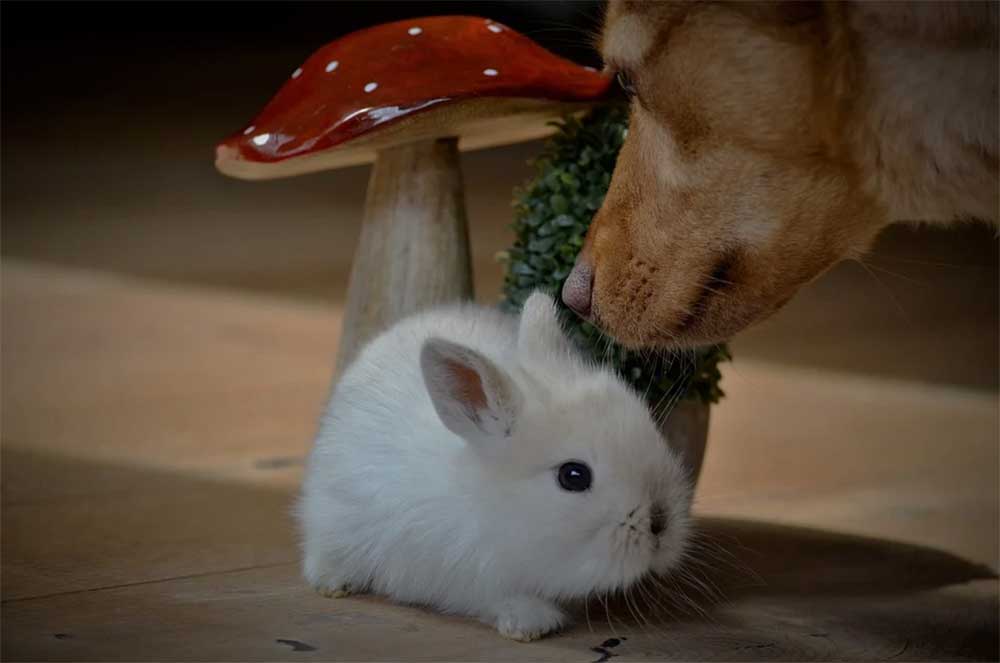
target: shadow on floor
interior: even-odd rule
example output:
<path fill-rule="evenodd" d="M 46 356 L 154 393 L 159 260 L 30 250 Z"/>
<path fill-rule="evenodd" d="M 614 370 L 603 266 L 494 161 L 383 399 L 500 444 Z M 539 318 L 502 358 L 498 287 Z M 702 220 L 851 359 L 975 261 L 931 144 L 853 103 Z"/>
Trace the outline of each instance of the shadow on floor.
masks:
<path fill-rule="evenodd" d="M 294 562 L 298 559 L 290 513 L 291 489 L 299 468 L 270 457 L 234 458 L 203 469 L 225 476 L 246 477 L 245 481 L 186 475 L 182 472 L 50 455 L 14 447 L 5 440 L 2 457 L 2 574 L 4 617 L 16 601 L 163 581 L 168 579 Z M 272 484 L 283 475 L 289 477 L 286 487 Z M 192 450 L 178 450 L 178 455 L 191 454 Z"/>
<path fill-rule="evenodd" d="M 701 559 L 702 573 L 728 595 L 739 596 L 749 593 L 760 596 L 833 594 L 843 596 L 859 596 L 925 590 L 980 579 L 997 578 L 996 574 L 985 566 L 967 561 L 950 553 L 923 546 L 815 529 L 748 520 L 705 518 L 698 522 L 698 546 L 704 551 Z"/>
<path fill-rule="evenodd" d="M 712 607 L 728 601 L 746 598 L 766 598 L 831 596 L 844 598 L 906 594 L 935 589 L 977 580 L 996 579 L 997 575 L 989 568 L 941 550 L 906 543 L 762 521 L 706 517 L 698 520 L 691 556 L 675 577 L 651 580 L 624 596 L 612 597 L 609 607 L 615 617 L 635 617 L 629 613 L 638 607 L 652 614 L 663 611 L 661 618 L 671 619 L 679 616 L 709 617 Z M 604 611 L 603 603 L 595 598 L 587 609 Z"/>
<path fill-rule="evenodd" d="M 477 650 L 454 650 L 457 641 L 486 639 L 493 648 L 495 634 L 471 621 L 439 616 L 364 596 L 335 602 L 314 598 L 298 577 L 295 547 L 286 516 L 297 474 L 273 484 L 276 473 L 298 473 L 297 463 L 266 457 L 234 457 L 229 472 L 245 472 L 246 481 L 192 477 L 172 472 L 64 458 L 9 448 L 3 452 L 3 658 L 105 660 L 109 658 L 180 660 L 287 656 L 269 638 L 261 641 L 260 649 L 246 649 L 264 633 L 277 632 L 328 652 L 335 641 L 343 657 L 374 660 L 401 654 L 390 642 L 357 652 L 342 640 L 353 636 L 377 645 L 379 629 L 394 628 L 425 643 L 429 657 L 441 646 L 440 659 L 477 660 Z M 699 520 L 696 562 L 666 593 L 649 586 L 604 604 L 591 601 L 575 626 L 552 642 L 598 659 L 605 653 L 644 657 L 843 659 L 889 658 L 899 650 L 905 658 L 997 658 L 996 585 L 969 594 L 950 590 L 977 579 L 996 578 L 990 570 L 942 551 L 902 543 L 758 521 L 706 518 Z M 348 617 L 373 631 L 349 636 L 331 621 Z M 231 639 L 215 642 L 220 628 Z"/>
<path fill-rule="evenodd" d="M 602 660 L 636 648 L 671 658 L 735 660 L 921 660 L 940 660 L 958 657 L 974 660 L 997 660 L 1000 655 L 996 584 L 974 584 L 978 580 L 995 580 L 997 576 L 991 569 L 941 550 L 893 541 L 759 521 L 707 517 L 699 520 L 692 558 L 674 578 L 648 580 L 623 594 L 595 599 L 574 608 L 575 619 L 590 630 L 608 628 L 616 635 L 592 647 Z"/>

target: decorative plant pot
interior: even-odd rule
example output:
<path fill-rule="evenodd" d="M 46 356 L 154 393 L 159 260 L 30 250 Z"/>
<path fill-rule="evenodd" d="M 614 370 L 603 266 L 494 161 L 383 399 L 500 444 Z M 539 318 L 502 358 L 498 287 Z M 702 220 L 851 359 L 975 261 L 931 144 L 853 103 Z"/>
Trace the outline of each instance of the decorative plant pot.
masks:
<path fill-rule="evenodd" d="M 683 455 L 692 483 L 697 484 L 703 462 L 708 437 L 710 405 L 694 400 L 684 400 L 679 402 L 661 426 L 661 431 L 672 448 L 678 451 Z"/>

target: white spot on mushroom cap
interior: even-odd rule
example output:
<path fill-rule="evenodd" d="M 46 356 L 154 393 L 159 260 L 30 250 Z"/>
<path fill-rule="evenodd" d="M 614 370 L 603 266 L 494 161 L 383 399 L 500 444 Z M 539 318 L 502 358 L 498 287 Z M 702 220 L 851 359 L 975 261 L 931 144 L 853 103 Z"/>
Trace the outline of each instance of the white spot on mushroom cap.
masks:
<path fill-rule="evenodd" d="M 339 66 L 339 61 L 333 60 L 328 63 L 325 68 L 325 71 L 328 73 L 335 71 Z"/>
<path fill-rule="evenodd" d="M 302 67 L 295 69 L 291 76 L 293 79 L 299 77 L 302 73 Z"/>
<path fill-rule="evenodd" d="M 498 75 L 498 70 L 492 68 L 488 68 L 482 71 L 482 73 L 487 76 L 493 77 Z"/>
<path fill-rule="evenodd" d="M 252 133 L 255 129 L 256 128 L 254 125 L 250 125 L 244 130 L 243 135 L 248 135 Z"/>
<path fill-rule="evenodd" d="M 368 82 L 364 87 L 364 92 L 369 93 L 373 91 L 378 88 L 378 83 L 376 82 Z"/>
<path fill-rule="evenodd" d="M 271 136 L 269 133 L 263 133 L 254 137 L 252 140 L 253 143 L 258 146 L 262 146 L 270 140 Z"/>
<path fill-rule="evenodd" d="M 498 33 L 502 32 L 503 28 L 501 26 L 491 23 L 487 24 L 487 29 L 494 33 Z"/>
<path fill-rule="evenodd" d="M 408 29 L 408 34 L 412 36 L 416 36 L 422 33 L 422 28 L 415 26 Z"/>
<path fill-rule="evenodd" d="M 591 66 L 584 66 L 584 69 L 592 72 L 596 72 L 597 70 L 597 69 Z"/>

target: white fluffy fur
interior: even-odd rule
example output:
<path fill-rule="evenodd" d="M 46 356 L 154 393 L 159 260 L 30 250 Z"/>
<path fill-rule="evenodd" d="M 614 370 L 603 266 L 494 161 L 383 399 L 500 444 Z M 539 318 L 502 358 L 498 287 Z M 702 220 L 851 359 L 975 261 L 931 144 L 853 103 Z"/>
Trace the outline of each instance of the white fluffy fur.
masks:
<path fill-rule="evenodd" d="M 435 310 L 404 320 L 371 342 L 344 374 L 332 395 L 308 467 L 298 511 L 303 535 L 305 578 L 318 590 L 331 596 L 367 590 L 401 601 L 477 617 L 513 639 L 530 640 L 561 627 L 567 619 L 557 602 L 625 587 L 651 572 L 667 572 L 680 561 L 687 541 L 691 488 L 678 456 L 667 447 L 640 398 L 611 373 L 583 362 L 563 338 L 552 299 L 537 292 L 527 302 L 521 319 L 472 305 Z M 567 460 L 584 461 L 593 471 L 593 485 L 587 492 L 567 492 L 558 485 L 556 469 Z M 464 398 L 465 391 L 449 388 L 449 375 L 455 361 L 481 375 L 485 399 Z M 656 502 L 667 512 L 666 529 L 657 537 L 650 532 L 650 509 Z"/>

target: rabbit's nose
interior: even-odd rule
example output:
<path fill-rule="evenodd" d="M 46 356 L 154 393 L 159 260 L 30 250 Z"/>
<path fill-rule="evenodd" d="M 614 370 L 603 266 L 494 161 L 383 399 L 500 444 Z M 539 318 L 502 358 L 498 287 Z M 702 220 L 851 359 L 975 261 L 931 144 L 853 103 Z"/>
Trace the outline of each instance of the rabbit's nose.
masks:
<path fill-rule="evenodd" d="M 650 531 L 653 536 L 659 536 L 664 530 L 666 526 L 666 513 L 662 506 L 655 502 L 650 509 Z"/>
<path fill-rule="evenodd" d="M 581 317 L 588 318 L 591 312 L 591 306 L 593 275 L 593 270 L 586 258 L 581 254 L 578 258 L 574 267 L 564 283 L 562 290 L 562 299 L 564 303 Z"/>

